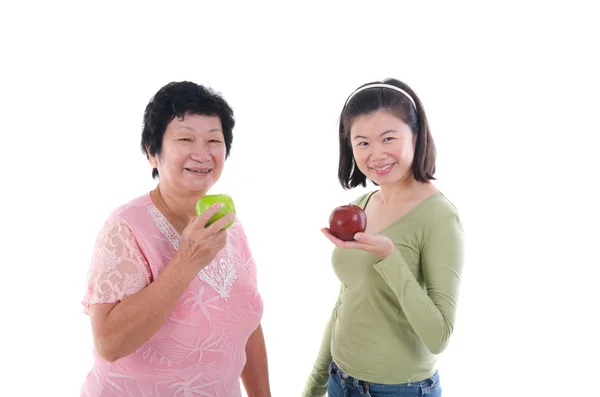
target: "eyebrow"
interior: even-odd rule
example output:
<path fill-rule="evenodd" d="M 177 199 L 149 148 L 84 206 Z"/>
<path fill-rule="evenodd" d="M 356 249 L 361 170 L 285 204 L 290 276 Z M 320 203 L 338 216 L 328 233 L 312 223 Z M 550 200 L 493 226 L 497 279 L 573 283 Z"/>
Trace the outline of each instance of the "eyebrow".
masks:
<path fill-rule="evenodd" d="M 387 130 L 379 134 L 380 137 L 386 134 L 391 133 L 397 133 L 397 131 L 395 130 Z M 367 139 L 369 138 L 359 135 L 358 135 L 353 138 L 354 140 L 359 139 Z"/>
<path fill-rule="evenodd" d="M 188 126 L 182 125 L 181 125 L 176 128 L 181 129 L 186 129 L 191 131 L 195 131 L 194 129 Z M 212 129 L 205 132 L 211 133 L 209 132 L 221 132 L 223 131 L 219 128 L 214 128 Z"/>

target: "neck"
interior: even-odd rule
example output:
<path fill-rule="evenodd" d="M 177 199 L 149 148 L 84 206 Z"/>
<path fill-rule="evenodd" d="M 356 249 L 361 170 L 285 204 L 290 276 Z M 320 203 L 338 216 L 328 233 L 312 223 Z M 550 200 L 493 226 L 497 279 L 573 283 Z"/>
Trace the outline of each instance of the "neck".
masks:
<path fill-rule="evenodd" d="M 406 201 L 410 201 L 415 195 L 415 194 L 423 184 L 415 180 L 411 173 L 411 175 L 393 184 L 380 186 L 380 195 L 381 201 L 384 206 L 390 204 Z"/>
<path fill-rule="evenodd" d="M 154 201 L 165 215 L 172 219 L 174 223 L 186 225 L 195 215 L 195 208 L 197 200 L 204 195 L 190 194 L 181 194 L 172 190 L 165 186 L 163 186 L 159 183 L 156 188 L 152 191 L 151 196 L 153 196 Z"/>

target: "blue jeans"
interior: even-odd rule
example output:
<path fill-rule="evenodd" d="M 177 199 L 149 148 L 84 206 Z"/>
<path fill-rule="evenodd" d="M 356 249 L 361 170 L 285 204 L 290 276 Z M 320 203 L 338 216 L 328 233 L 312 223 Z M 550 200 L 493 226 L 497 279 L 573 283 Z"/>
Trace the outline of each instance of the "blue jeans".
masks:
<path fill-rule="evenodd" d="M 396 384 L 380 384 L 362 381 L 352 377 L 340 370 L 333 361 L 329 366 L 328 397 L 434 397 L 442 397 L 442 390 L 440 384 L 438 371 L 430 378 L 412 383 Z"/>

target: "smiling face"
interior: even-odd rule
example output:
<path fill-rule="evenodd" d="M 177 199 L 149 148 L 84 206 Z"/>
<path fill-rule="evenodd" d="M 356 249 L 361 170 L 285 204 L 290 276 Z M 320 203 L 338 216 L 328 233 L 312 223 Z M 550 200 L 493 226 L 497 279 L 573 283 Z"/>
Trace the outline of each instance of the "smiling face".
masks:
<path fill-rule="evenodd" d="M 399 183 L 413 177 L 412 167 L 415 149 L 416 136 L 409 126 L 386 110 L 380 110 L 373 113 L 357 117 L 352 124 L 350 131 L 350 143 L 355 161 L 358 168 L 366 177 L 381 186 Z"/>
<path fill-rule="evenodd" d="M 150 163 L 153 168 L 157 168 L 159 173 L 159 182 L 162 188 L 181 195 L 203 196 L 217 181 L 221 175 L 226 155 L 226 147 L 221 122 L 219 116 L 210 116 L 186 113 L 182 120 L 176 117 L 167 126 L 163 139 L 161 153 L 156 156 L 150 156 Z"/>

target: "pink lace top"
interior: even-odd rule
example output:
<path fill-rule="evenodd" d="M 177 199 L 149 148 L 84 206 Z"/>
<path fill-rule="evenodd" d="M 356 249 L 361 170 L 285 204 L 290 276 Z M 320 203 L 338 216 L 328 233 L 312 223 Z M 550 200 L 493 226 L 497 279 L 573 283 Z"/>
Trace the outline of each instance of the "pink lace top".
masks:
<path fill-rule="evenodd" d="M 145 396 L 162 397 L 212 396 L 241 396 L 240 376 L 246 361 L 245 346 L 247 339 L 260 323 L 263 311 L 262 300 L 257 288 L 256 269 L 241 223 L 237 220 L 227 231 L 227 245 L 215 258 L 212 263 L 200 272 L 180 298 L 168 319 L 155 335 L 134 353 L 111 363 L 104 360 L 93 350 L 95 362 L 81 389 L 81 397 Z M 155 279 L 177 253 L 180 235 L 153 204 L 148 193 L 117 209 L 110 215 L 98 236 L 88 276 L 88 288 L 83 300 L 86 314 L 91 304 L 118 302 L 139 291 Z"/>

